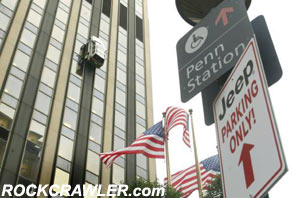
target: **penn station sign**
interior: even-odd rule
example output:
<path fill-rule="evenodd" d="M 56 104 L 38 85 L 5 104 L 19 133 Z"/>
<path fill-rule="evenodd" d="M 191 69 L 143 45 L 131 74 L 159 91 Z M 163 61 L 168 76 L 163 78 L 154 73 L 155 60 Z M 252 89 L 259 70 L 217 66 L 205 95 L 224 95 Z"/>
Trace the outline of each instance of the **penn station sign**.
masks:
<path fill-rule="evenodd" d="M 226 48 L 223 42 L 210 51 L 206 52 L 204 56 L 196 61 L 195 63 L 190 64 L 186 67 L 184 72 L 186 76 L 187 81 L 186 88 L 188 93 L 193 93 L 197 87 L 202 87 L 214 76 L 218 75 L 218 73 L 222 73 L 219 71 L 226 70 L 227 72 L 226 68 L 230 68 L 234 61 L 239 58 L 239 57 L 243 52 L 245 48 L 245 43 L 240 43 L 231 51 L 226 49 Z"/>
<path fill-rule="evenodd" d="M 204 89 L 210 84 L 219 78 L 225 73 L 234 67 L 249 41 L 254 35 L 247 13 L 246 8 L 243 1 L 235 0 L 227 0 L 220 4 L 214 9 L 193 28 L 178 41 L 177 46 L 177 52 L 179 75 L 180 80 L 181 100 L 185 103 Z"/>

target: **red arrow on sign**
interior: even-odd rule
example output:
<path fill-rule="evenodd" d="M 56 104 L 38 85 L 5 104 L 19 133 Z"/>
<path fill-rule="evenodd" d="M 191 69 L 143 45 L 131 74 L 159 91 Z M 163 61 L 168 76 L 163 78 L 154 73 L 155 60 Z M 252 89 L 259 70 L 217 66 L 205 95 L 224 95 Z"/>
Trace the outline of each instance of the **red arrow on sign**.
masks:
<path fill-rule="evenodd" d="M 254 147 L 254 145 L 245 143 L 243 146 L 239 162 L 238 166 L 239 165 L 240 165 L 242 161 L 243 163 L 244 172 L 246 183 L 247 188 L 253 183 L 255 179 L 254 176 L 252 163 L 250 153 L 250 149 L 251 151 Z"/>
<path fill-rule="evenodd" d="M 215 22 L 215 23 L 217 26 L 220 21 L 222 18 L 224 26 L 226 26 L 228 23 L 227 13 L 231 12 L 231 14 L 234 10 L 233 7 L 225 7 L 227 8 L 222 8 L 219 15 L 218 16 Z"/>

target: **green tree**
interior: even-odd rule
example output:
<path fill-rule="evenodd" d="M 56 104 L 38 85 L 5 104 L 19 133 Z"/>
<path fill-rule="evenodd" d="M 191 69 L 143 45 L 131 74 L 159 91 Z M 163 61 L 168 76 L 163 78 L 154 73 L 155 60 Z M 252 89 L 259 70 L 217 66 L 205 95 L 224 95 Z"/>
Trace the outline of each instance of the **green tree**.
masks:
<path fill-rule="evenodd" d="M 176 191 L 174 188 L 170 187 L 165 187 L 157 182 L 151 182 L 147 180 L 141 178 L 137 178 L 135 182 L 129 185 L 128 186 L 128 190 L 126 194 L 133 194 L 133 192 L 135 188 L 139 188 L 143 189 L 145 188 L 149 188 L 153 191 L 154 188 L 164 188 L 165 190 L 165 194 L 162 196 L 151 196 L 153 195 L 147 196 L 145 196 L 141 195 L 136 197 L 139 198 L 145 198 L 143 197 L 152 198 L 181 198 L 182 196 L 182 194 L 181 193 Z M 122 195 L 119 196 L 119 198 L 126 198 L 129 196 L 126 196 L 122 194 Z"/>
<path fill-rule="evenodd" d="M 204 198 L 223 198 L 222 183 L 221 175 L 217 175 L 212 181 L 213 182 L 209 185 L 208 186 L 206 191 L 205 189 L 204 195 L 205 193 Z"/>
<path fill-rule="evenodd" d="M 221 175 L 220 174 L 215 177 L 210 185 L 209 184 L 206 191 L 205 189 L 204 195 L 205 193 L 204 198 L 223 198 L 222 183 Z M 269 198 L 268 194 L 267 194 L 263 197 L 265 198 Z"/>

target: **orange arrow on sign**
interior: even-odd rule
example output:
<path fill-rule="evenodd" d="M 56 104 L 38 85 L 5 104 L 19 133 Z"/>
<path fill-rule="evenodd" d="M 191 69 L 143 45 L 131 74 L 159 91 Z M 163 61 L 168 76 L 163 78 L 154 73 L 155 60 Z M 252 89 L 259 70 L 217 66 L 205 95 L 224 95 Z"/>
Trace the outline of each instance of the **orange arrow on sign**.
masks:
<path fill-rule="evenodd" d="M 220 21 L 222 18 L 224 26 L 226 26 L 228 23 L 227 13 L 231 12 L 231 14 L 234 10 L 233 7 L 225 7 L 227 8 L 222 8 L 219 15 L 218 16 L 215 23 L 217 25 Z"/>

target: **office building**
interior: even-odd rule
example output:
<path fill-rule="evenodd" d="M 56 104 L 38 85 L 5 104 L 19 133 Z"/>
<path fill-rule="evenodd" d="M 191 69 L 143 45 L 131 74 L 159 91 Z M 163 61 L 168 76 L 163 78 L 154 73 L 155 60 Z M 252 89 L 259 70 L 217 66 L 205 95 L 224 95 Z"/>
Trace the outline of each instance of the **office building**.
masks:
<path fill-rule="evenodd" d="M 111 168 L 105 168 L 97 154 L 122 148 L 129 145 L 153 123 L 151 76 L 147 6 L 147 0 L 1 0 L 0 7 L 0 142 L 0 184 L 72 184 L 103 184 L 105 188 L 108 184 L 133 181 L 137 176 L 155 181 L 155 161 L 140 155 L 130 155 L 120 157 Z M 107 48 L 107 58 L 104 65 L 100 69 L 86 68 L 81 76 L 77 74 L 80 47 L 87 42 L 91 36 L 96 36 L 102 39 Z"/>

